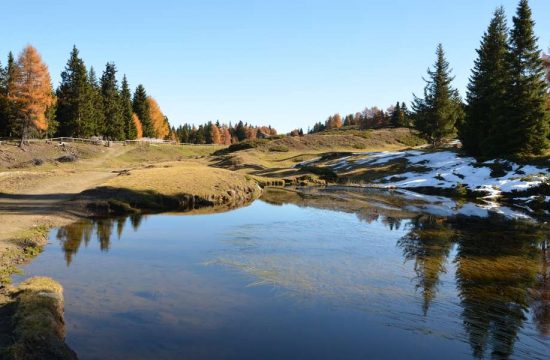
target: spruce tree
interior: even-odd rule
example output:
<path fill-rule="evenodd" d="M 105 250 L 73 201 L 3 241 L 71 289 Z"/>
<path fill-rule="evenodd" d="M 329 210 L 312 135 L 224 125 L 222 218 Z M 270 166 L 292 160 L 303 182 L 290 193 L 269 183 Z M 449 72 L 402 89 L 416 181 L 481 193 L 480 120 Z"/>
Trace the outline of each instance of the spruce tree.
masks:
<path fill-rule="evenodd" d="M 402 121 L 402 122 L 401 126 L 406 127 L 410 127 L 410 116 L 409 111 L 405 102 L 402 102 L 401 105 Z"/>
<path fill-rule="evenodd" d="M 87 71 L 83 61 L 79 56 L 78 49 L 74 46 L 64 71 L 61 74 L 61 83 L 57 91 L 57 105 L 56 118 L 59 123 L 59 132 L 62 136 L 81 137 L 89 137 L 93 135 L 95 130 L 94 107 L 92 92 L 88 79 Z"/>
<path fill-rule="evenodd" d="M 415 126 L 422 136 L 434 146 L 440 145 L 444 138 L 451 136 L 455 133 L 455 125 L 461 122 L 463 115 L 462 104 L 457 90 L 451 87 L 451 83 L 453 79 L 450 74 L 449 64 L 445 58 L 445 54 L 442 45 L 439 44 L 436 51 L 437 59 L 433 70 L 428 69 L 428 77 L 424 91 L 424 98 L 419 98 L 414 96 L 413 110 L 415 111 Z"/>
<path fill-rule="evenodd" d="M 496 10 L 487 30 L 482 39 L 480 47 L 477 51 L 478 57 L 475 61 L 474 67 L 468 88 L 466 113 L 465 120 L 459 128 L 459 137 L 463 145 L 463 149 L 468 153 L 475 156 L 483 155 L 488 156 L 497 154 L 502 151 L 501 147 L 506 141 L 502 128 L 506 118 L 505 107 L 506 109 L 507 79 L 508 75 L 506 58 L 508 51 L 508 40 L 505 10 L 501 7 Z"/>
<path fill-rule="evenodd" d="M 8 103 L 6 93 L 6 79 L 7 81 L 6 73 L 6 69 L 0 64 L 0 137 L 5 137 L 8 133 L 8 120 L 5 113 L 5 109 L 7 108 Z"/>
<path fill-rule="evenodd" d="M 401 111 L 401 107 L 399 102 L 397 102 L 394 108 L 390 118 L 391 124 L 394 127 L 400 127 L 401 125 L 401 120 L 402 116 Z"/>
<path fill-rule="evenodd" d="M 103 74 L 101 78 L 101 91 L 103 102 L 103 110 L 105 118 L 105 124 L 104 135 L 108 138 L 114 140 L 123 140 L 126 138 L 125 133 L 125 128 L 123 114 L 117 80 L 116 79 L 116 68 L 114 63 L 107 63 Z"/>
<path fill-rule="evenodd" d="M 122 107 L 126 138 L 132 140 L 137 139 L 137 129 L 135 124 L 133 120 L 132 97 L 129 87 L 126 75 L 124 74 L 121 87 L 121 107 Z"/>
<path fill-rule="evenodd" d="M 504 127 L 506 142 L 500 150 L 505 154 L 541 154 L 548 146 L 548 140 L 550 113 L 547 107 L 547 88 L 543 78 L 545 74 L 540 50 L 537 45 L 537 38 L 534 33 L 534 23 L 529 5 L 527 0 L 521 0 L 518 6 L 516 14 L 513 18 L 513 26 L 510 36 L 510 49 L 508 59 L 509 74 L 508 83 L 509 93 L 507 97 L 507 120 Z"/>
<path fill-rule="evenodd" d="M 98 82 L 96 74 L 94 68 L 90 67 L 88 78 L 91 100 L 93 104 L 93 109 L 92 116 L 94 128 L 93 135 L 99 136 L 105 134 L 105 116 L 103 110 L 103 100 L 101 92 L 101 88 Z"/>
<path fill-rule="evenodd" d="M 150 107 L 147 94 L 144 87 L 140 84 L 136 89 L 134 93 L 132 107 L 133 107 L 133 111 L 138 117 L 142 124 L 143 132 L 143 136 L 149 138 L 154 138 L 155 136 L 150 114 Z"/>
<path fill-rule="evenodd" d="M 13 101 L 10 100 L 13 90 L 17 71 L 15 59 L 12 52 L 9 52 L 7 64 L 5 68 L 0 67 L 1 71 L 0 88 L 0 136 L 6 136 L 8 137 L 13 135 L 13 127 L 15 120 L 16 110 L 16 106 Z"/>

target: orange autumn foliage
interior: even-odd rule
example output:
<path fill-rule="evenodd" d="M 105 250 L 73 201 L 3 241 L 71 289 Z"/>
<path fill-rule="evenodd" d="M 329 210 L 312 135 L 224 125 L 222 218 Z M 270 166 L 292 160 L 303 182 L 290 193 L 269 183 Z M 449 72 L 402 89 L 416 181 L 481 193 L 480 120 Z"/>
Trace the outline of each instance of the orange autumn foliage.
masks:
<path fill-rule="evenodd" d="M 220 129 L 214 124 L 212 124 L 210 134 L 212 141 L 213 144 L 221 144 L 221 136 Z"/>
<path fill-rule="evenodd" d="M 232 141 L 231 134 L 229 129 L 227 126 L 223 126 L 225 127 L 222 127 L 221 140 L 221 144 L 226 145 L 231 145 Z"/>
<path fill-rule="evenodd" d="M 29 44 L 20 54 L 16 64 L 15 75 L 13 86 L 13 90 L 10 95 L 10 100 L 17 104 L 21 114 L 21 125 L 24 138 L 32 125 L 37 129 L 43 131 L 48 129 L 48 120 L 46 116 L 47 109 L 54 104 L 55 100 L 53 93 L 50 76 L 47 65 L 43 63 L 41 56 L 35 48 Z"/>
<path fill-rule="evenodd" d="M 143 136 L 143 131 L 142 124 L 140 120 L 137 115 L 138 114 L 132 113 L 132 117 L 134 124 L 136 128 L 136 137 L 137 139 L 141 139 Z"/>
<path fill-rule="evenodd" d="M 165 117 L 155 99 L 149 96 L 147 99 L 149 103 L 150 112 L 150 116 L 153 129 L 156 138 L 163 139 L 169 135 L 170 131 L 169 127 L 165 119 Z"/>

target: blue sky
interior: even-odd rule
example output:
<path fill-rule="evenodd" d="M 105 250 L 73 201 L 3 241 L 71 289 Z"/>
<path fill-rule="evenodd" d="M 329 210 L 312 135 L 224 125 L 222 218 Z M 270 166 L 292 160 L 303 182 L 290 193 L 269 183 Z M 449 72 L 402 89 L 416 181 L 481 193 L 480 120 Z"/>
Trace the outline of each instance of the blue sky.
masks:
<path fill-rule="evenodd" d="M 351 113 L 373 105 L 386 107 L 398 101 L 411 101 L 413 92 L 420 94 L 423 87 L 422 77 L 435 58 L 434 52 L 437 42 L 443 43 L 456 78 L 455 84 L 463 94 L 480 39 L 496 7 L 503 4 L 510 19 L 515 10 L 518 0 L 471 0 L 449 1 L 427 0 L 390 0 L 378 1 L 356 0 L 268 0 L 124 1 L 27 0 L 23 1 L 1 1 L 0 6 L 0 54 L 3 64 L 9 49 L 17 53 L 29 42 L 38 49 L 49 66 L 55 87 L 73 44 L 77 45 L 87 65 L 93 65 L 99 74 L 107 61 L 115 61 L 121 75 L 126 72 L 132 87 L 143 82 L 149 94 L 155 97 L 173 124 L 188 122 L 199 124 L 210 120 L 226 122 L 242 120 L 255 124 L 271 124 L 283 132 L 298 127 L 307 127 L 335 112 Z M 541 47 L 546 51 L 550 46 L 550 0 L 531 0 Z"/>

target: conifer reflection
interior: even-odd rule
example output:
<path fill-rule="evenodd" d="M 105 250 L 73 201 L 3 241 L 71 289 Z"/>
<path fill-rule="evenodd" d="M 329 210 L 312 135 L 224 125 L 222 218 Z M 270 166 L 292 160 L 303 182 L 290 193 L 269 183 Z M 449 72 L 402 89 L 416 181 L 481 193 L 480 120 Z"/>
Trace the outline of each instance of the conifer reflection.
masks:
<path fill-rule="evenodd" d="M 456 278 L 461 300 L 463 321 L 475 357 L 482 358 L 489 352 L 493 358 L 509 358 L 513 352 L 514 344 L 524 321 L 530 304 L 530 291 L 534 286 L 540 262 L 539 244 L 544 233 L 539 231 L 535 225 L 518 222 L 505 221 L 500 218 L 482 219 L 469 218 L 457 221 L 456 226 L 460 231 L 460 238 L 456 260 L 457 267 Z"/>
<path fill-rule="evenodd" d="M 102 251 L 109 251 L 111 240 L 116 226 L 116 233 L 119 239 L 122 237 L 127 218 L 118 218 L 116 219 L 102 218 L 98 219 L 82 220 L 65 226 L 58 229 L 56 237 L 61 243 L 64 253 L 67 266 L 71 264 L 74 256 L 82 245 L 87 246 L 93 238 L 97 239 L 99 246 Z M 142 220 L 142 215 L 133 215 L 129 218 L 134 230 L 138 230 Z"/>
<path fill-rule="evenodd" d="M 430 304 L 436 295 L 440 277 L 441 274 L 446 272 L 446 262 L 452 247 L 455 231 L 446 223 L 444 218 L 427 215 L 421 215 L 411 220 L 410 227 L 411 231 L 398 242 L 398 246 L 402 248 L 404 257 L 406 261 L 414 261 L 414 270 L 416 274 L 417 287 L 422 293 L 423 300 L 422 309 L 424 314 L 427 314 Z M 389 221 L 388 225 L 392 230 L 394 223 Z"/>

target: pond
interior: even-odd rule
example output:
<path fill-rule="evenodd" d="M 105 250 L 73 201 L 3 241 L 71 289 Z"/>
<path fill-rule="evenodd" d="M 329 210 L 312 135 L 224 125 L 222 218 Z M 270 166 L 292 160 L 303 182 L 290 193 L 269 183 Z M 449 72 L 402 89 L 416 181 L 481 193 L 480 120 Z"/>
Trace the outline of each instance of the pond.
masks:
<path fill-rule="evenodd" d="M 546 225 L 530 220 L 514 220 L 468 203 L 460 206 L 479 216 L 463 216 L 455 205 L 449 213 L 444 200 L 426 205 L 402 194 L 342 190 L 301 192 L 270 190 L 259 200 L 247 207 L 223 213 L 182 215 L 169 214 L 83 221 L 51 232 L 50 242 L 43 253 L 28 266 L 17 280 L 36 275 L 51 276 L 65 288 L 65 315 L 68 345 L 83 359 L 459 359 L 484 358 L 548 359 L 550 352 L 550 239 Z"/>

